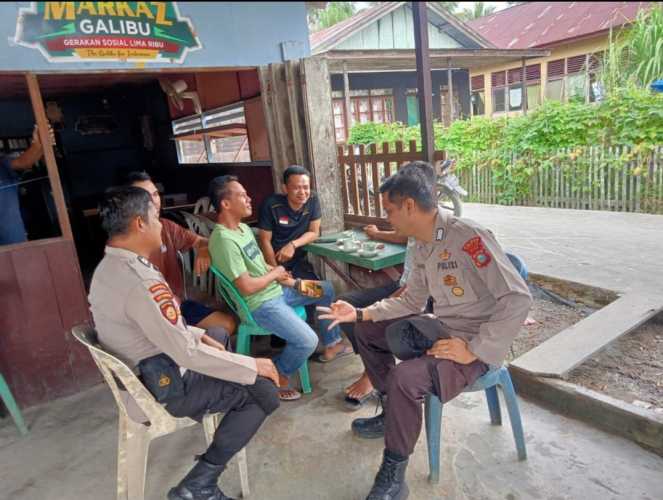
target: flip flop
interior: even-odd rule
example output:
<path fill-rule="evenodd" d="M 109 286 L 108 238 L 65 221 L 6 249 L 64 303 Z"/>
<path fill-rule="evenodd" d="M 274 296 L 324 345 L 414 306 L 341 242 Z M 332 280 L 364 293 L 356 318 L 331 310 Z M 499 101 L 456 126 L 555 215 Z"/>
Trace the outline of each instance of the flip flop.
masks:
<path fill-rule="evenodd" d="M 345 396 L 344 401 L 346 408 L 350 410 L 355 411 L 361 408 L 365 402 L 372 398 L 376 393 L 375 388 L 368 393 L 359 398 L 354 398 L 349 396 Z"/>
<path fill-rule="evenodd" d="M 288 387 L 280 388 L 278 390 L 278 396 L 280 401 L 295 401 L 301 399 L 302 394 L 298 391 L 289 386 Z"/>
<path fill-rule="evenodd" d="M 337 359 L 350 355 L 354 353 L 352 346 L 346 344 L 342 351 L 338 352 L 334 357 L 329 359 L 325 358 L 323 353 L 319 353 L 314 359 L 318 362 L 323 363 L 329 363 Z"/>

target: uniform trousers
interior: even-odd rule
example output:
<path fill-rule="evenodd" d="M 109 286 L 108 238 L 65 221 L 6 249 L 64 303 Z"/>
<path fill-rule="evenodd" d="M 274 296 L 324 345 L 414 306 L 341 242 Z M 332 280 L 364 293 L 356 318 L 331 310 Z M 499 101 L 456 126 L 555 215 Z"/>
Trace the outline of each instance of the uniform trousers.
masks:
<path fill-rule="evenodd" d="M 385 449 L 406 458 L 412 453 L 421 430 L 422 422 L 422 404 L 426 395 L 432 393 L 439 397 L 443 402 L 448 402 L 473 383 L 488 370 L 488 365 L 478 360 L 466 365 L 425 355 L 417 358 L 407 360 L 396 365 L 395 358 L 388 345 L 385 333 L 387 327 L 400 319 L 377 322 L 370 321 L 358 323 L 355 328 L 355 335 L 360 355 L 373 386 L 381 393 L 387 395 L 385 411 Z"/>
<path fill-rule="evenodd" d="M 248 444 L 268 415 L 272 413 L 279 405 L 277 389 L 273 382 L 263 377 L 257 377 L 253 385 L 244 385 L 219 379 L 188 370 L 184 375 L 184 395 L 166 402 L 165 408 L 174 417 L 189 417 L 199 421 L 207 413 L 221 412 L 225 414 L 215 432 L 213 440 L 203 456 L 203 460 L 216 465 L 225 465 L 239 451 Z M 212 328 L 206 332 L 216 340 L 228 346 L 227 335 L 222 328 Z"/>

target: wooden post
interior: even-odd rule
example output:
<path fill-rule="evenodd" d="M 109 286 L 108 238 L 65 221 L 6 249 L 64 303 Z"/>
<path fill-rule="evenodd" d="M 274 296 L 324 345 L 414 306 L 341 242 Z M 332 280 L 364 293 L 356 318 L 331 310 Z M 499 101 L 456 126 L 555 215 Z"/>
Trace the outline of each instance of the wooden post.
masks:
<path fill-rule="evenodd" d="M 344 98 L 344 110 L 345 127 L 346 143 L 348 143 L 349 137 L 349 133 L 352 125 L 351 120 L 351 105 L 349 83 L 349 76 L 347 72 L 347 65 L 345 61 L 343 63 L 343 76 L 344 88 L 343 92 Z"/>
<path fill-rule="evenodd" d="M 423 156 L 424 160 L 432 164 L 434 160 L 434 143 L 432 113 L 432 90 L 431 73 L 429 52 L 427 2 L 412 2 L 416 59 L 421 135 Z"/>
<path fill-rule="evenodd" d="M 42 147 L 50 183 L 62 236 L 68 240 L 73 241 L 73 236 L 67 210 L 54 152 L 51 143 L 48 130 L 48 121 L 46 116 L 43 102 L 36 75 L 32 73 L 26 73 L 26 81 Z"/>
<path fill-rule="evenodd" d="M 521 74 L 522 82 L 522 90 L 521 94 L 523 115 L 527 115 L 527 103 L 528 105 L 527 96 L 526 73 L 526 60 L 523 56 L 522 61 L 522 76 Z"/>
<path fill-rule="evenodd" d="M 451 125 L 454 120 L 454 113 L 453 90 L 453 85 L 451 63 L 451 59 L 447 57 L 447 71 L 448 91 L 449 113 L 449 125 Z"/>
<path fill-rule="evenodd" d="M 588 103 L 590 102 L 590 55 L 586 53 L 585 58 L 585 87 L 585 102 Z"/>

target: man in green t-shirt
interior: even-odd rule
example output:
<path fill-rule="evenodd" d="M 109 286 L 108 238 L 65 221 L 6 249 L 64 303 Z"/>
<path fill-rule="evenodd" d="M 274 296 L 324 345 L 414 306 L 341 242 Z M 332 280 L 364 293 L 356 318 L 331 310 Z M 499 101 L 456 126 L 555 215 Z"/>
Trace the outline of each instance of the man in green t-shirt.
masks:
<path fill-rule="evenodd" d="M 319 282 L 322 288 L 322 296 L 317 298 L 301 294 L 293 288 L 296 282 L 283 266 L 270 267 L 266 263 L 251 229 L 240 221 L 252 213 L 251 200 L 243 186 L 231 175 L 214 178 L 210 185 L 210 197 L 218 214 L 217 223 L 209 241 L 209 249 L 213 265 L 233 282 L 246 301 L 257 324 L 286 341 L 286 348 L 273 360 L 279 373 L 281 387 L 279 397 L 283 400 L 295 400 L 301 397 L 300 393 L 289 386 L 289 377 L 299 369 L 307 358 L 314 352 L 318 343 L 318 337 L 308 324 L 294 312 L 293 307 L 312 304 L 328 306 L 334 301 L 334 292 L 330 282 L 325 281 Z M 337 326 L 328 331 L 329 321 L 319 321 L 321 338 L 326 349 L 332 349 L 341 343 L 341 332 Z"/>

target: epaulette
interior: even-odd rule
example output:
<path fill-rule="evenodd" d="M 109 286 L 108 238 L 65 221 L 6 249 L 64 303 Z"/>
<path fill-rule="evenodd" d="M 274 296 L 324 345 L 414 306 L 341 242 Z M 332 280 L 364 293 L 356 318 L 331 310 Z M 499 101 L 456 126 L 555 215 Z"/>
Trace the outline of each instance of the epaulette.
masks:
<path fill-rule="evenodd" d="M 163 276 L 156 266 L 149 262 L 144 256 L 139 256 L 135 259 L 129 260 L 129 264 L 130 268 L 134 270 L 139 277 L 143 280 L 154 279 L 163 280 Z"/>

